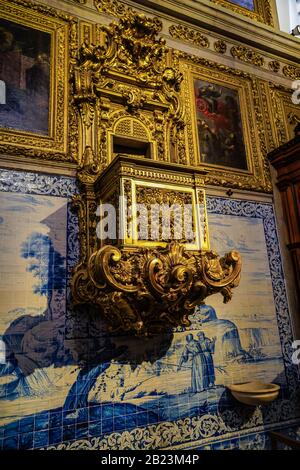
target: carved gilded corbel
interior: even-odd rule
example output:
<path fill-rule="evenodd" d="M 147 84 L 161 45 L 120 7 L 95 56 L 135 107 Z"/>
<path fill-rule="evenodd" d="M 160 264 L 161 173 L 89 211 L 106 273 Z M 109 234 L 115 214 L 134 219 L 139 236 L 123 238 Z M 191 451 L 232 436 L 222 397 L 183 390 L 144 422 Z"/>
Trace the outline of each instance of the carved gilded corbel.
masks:
<path fill-rule="evenodd" d="M 212 252 L 188 252 L 183 245 L 177 242 L 171 242 L 166 248 L 146 249 L 141 249 L 130 252 L 108 245 L 93 253 L 89 260 L 87 271 L 77 273 L 73 283 L 75 299 L 78 303 L 91 302 L 99 307 L 112 331 L 133 331 L 137 334 L 148 335 L 167 328 L 182 325 L 189 325 L 188 316 L 192 314 L 195 306 L 203 301 L 208 296 L 220 292 L 224 298 L 224 302 L 228 302 L 232 295 L 232 288 L 236 287 L 239 281 L 241 269 L 241 258 L 237 252 L 231 252 L 222 258 Z"/>

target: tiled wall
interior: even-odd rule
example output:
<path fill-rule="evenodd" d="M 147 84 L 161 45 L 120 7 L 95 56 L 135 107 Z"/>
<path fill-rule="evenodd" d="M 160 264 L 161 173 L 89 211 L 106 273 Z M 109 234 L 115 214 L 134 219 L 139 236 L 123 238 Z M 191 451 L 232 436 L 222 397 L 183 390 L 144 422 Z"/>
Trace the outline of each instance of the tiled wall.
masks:
<path fill-rule="evenodd" d="M 266 448 L 270 445 L 266 431 L 298 424 L 300 412 L 296 399 L 298 379 L 297 371 L 291 362 L 292 334 L 273 211 L 271 204 L 208 197 L 209 228 L 212 248 L 222 254 L 236 247 L 244 258 L 241 285 L 235 290 L 233 300 L 225 306 L 217 295 L 206 300 L 208 304 L 197 309 L 191 327 L 147 340 L 130 337 L 108 336 L 100 316 L 93 310 L 73 311 L 70 304 L 69 279 L 78 257 L 77 220 L 70 208 L 70 200 L 76 189 L 74 179 L 3 170 L 0 174 L 0 297 L 0 398 L 0 442 L 3 449 L 60 448 L 123 449 L 132 448 Z M 226 391 L 226 384 L 255 379 L 272 381 L 281 384 L 281 397 L 269 407 L 253 409 L 239 406 Z M 205 366 L 196 344 L 201 340 L 200 332 L 204 333 L 207 345 L 215 343 L 208 354 L 210 366 Z"/>

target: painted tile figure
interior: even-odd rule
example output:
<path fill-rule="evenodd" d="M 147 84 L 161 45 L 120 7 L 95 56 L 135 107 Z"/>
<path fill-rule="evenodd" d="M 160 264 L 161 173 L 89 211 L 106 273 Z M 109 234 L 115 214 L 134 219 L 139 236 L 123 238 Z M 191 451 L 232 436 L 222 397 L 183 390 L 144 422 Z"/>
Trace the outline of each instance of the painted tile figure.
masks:
<path fill-rule="evenodd" d="M 204 332 L 200 331 L 197 335 L 198 339 L 198 346 L 201 351 L 202 356 L 204 357 L 205 367 L 205 373 L 203 379 L 203 383 L 204 389 L 215 386 L 215 378 L 214 367 L 213 356 L 215 349 L 215 343 L 217 338 L 215 337 L 211 340 L 205 336 Z"/>
<path fill-rule="evenodd" d="M 212 340 L 205 337 L 204 333 L 201 331 L 197 333 L 198 341 L 195 340 L 193 334 L 188 334 L 186 337 L 186 345 L 179 362 L 178 370 L 185 366 L 182 365 L 188 362 L 191 357 L 192 369 L 191 391 L 195 393 L 203 391 L 210 387 L 214 386 L 215 380 L 214 368 L 212 355 L 214 351 L 214 346 L 216 339 Z"/>
<path fill-rule="evenodd" d="M 194 83 L 197 123 L 198 134 L 200 153 L 200 161 L 204 163 L 234 168 L 238 169 L 247 170 L 247 161 L 243 135 L 242 123 L 238 93 L 237 91 L 223 86 L 196 79 Z"/>
<path fill-rule="evenodd" d="M 49 95 L 50 79 L 50 54 L 51 38 L 50 34 L 17 24 L 0 18 L 0 79 L 5 85 L 5 95 L 0 104 L 0 127 L 42 134 L 48 134 Z"/>

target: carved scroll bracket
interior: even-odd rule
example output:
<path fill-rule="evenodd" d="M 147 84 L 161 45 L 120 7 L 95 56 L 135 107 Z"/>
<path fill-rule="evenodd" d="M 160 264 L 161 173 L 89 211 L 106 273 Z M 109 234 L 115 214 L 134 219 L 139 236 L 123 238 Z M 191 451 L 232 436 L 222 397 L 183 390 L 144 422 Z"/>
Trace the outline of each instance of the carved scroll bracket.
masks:
<path fill-rule="evenodd" d="M 215 252 L 188 252 L 183 245 L 177 242 L 171 242 L 166 248 L 146 249 L 141 248 L 130 251 L 107 245 L 92 254 L 86 268 L 78 270 L 73 280 L 73 295 L 76 303 L 91 303 L 99 307 L 110 327 L 113 332 L 122 331 L 132 331 L 136 334 L 143 335 L 150 335 L 167 328 L 190 324 L 188 317 L 194 312 L 194 307 L 204 301 L 206 297 L 216 293 L 221 293 L 225 303 L 232 298 L 232 289 L 239 284 L 241 269 L 241 258 L 238 252 L 233 251 L 221 258 Z"/>

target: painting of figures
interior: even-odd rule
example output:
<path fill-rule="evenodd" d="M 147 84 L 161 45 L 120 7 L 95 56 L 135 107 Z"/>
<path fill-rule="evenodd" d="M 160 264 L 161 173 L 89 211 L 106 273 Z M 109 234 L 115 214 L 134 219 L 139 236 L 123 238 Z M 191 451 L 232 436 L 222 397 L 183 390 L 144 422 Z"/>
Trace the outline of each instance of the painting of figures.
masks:
<path fill-rule="evenodd" d="M 209 164 L 228 167 L 244 170 L 248 170 L 245 145 L 244 140 L 239 98 L 238 91 L 224 86 L 198 79 L 194 79 L 194 84 L 195 102 L 197 122 L 197 129 L 201 163 Z"/>
<path fill-rule="evenodd" d="M 31 132 L 37 134 L 48 135 L 50 74 L 50 61 L 51 35 L 47 33 L 0 18 L 0 81 L 2 90 L 0 104 L 0 127 L 14 130 Z"/>

